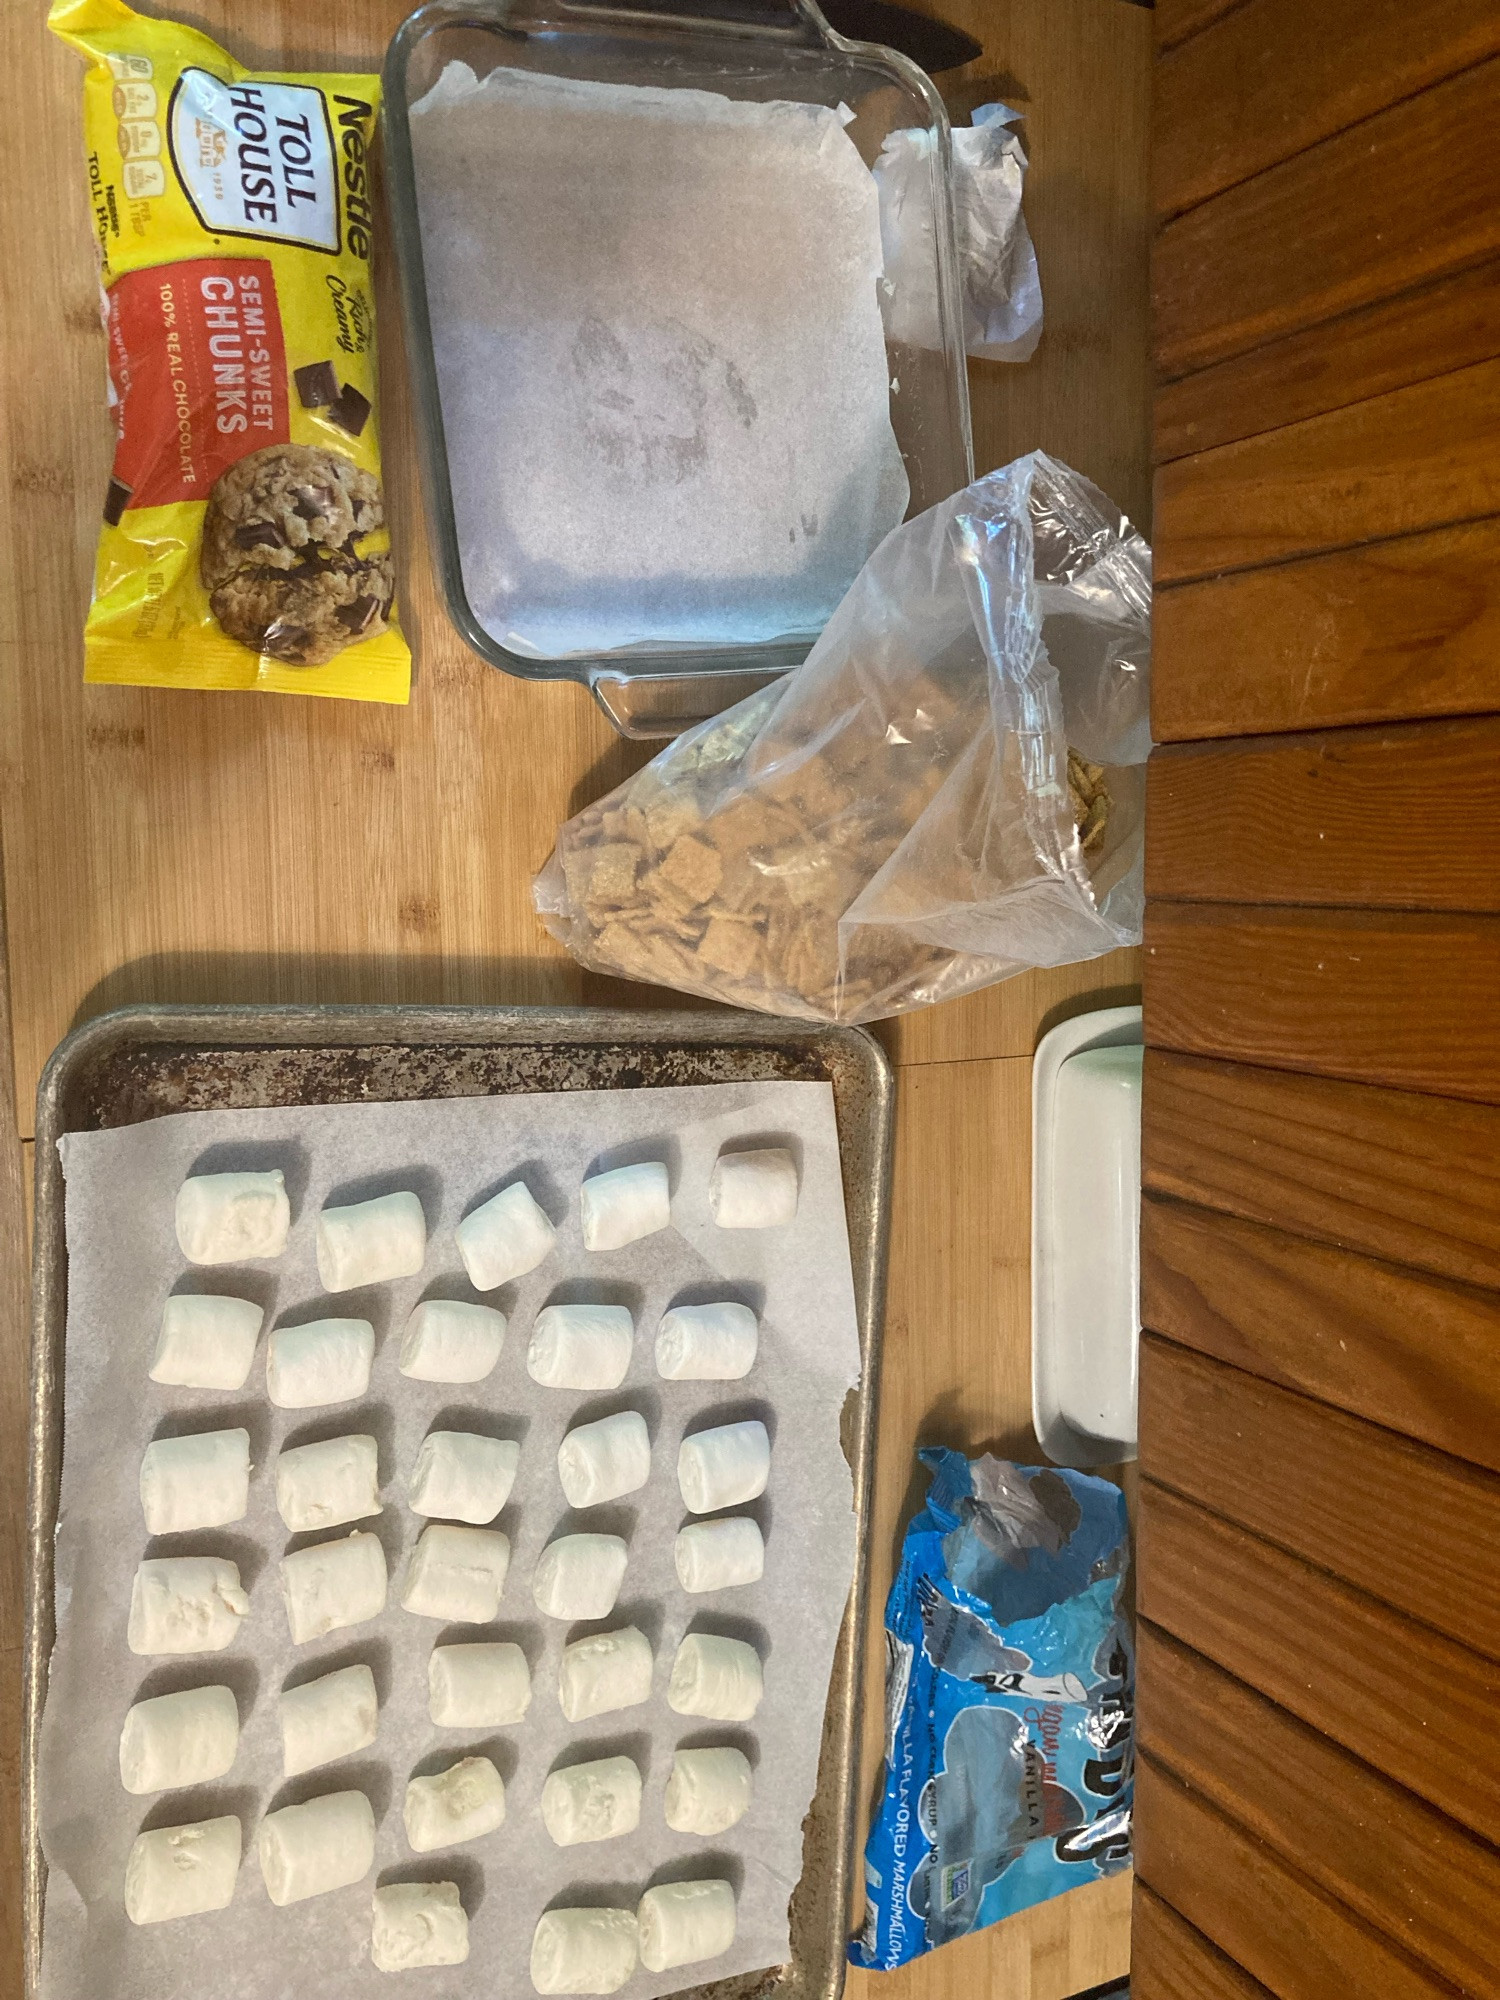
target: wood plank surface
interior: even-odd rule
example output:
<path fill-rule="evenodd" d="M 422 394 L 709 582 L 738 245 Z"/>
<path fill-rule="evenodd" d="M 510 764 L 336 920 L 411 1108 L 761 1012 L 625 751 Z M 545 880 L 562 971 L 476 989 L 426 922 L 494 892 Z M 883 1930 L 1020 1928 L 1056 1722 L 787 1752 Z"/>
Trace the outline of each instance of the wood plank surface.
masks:
<path fill-rule="evenodd" d="M 893 1060 L 903 1065 L 978 1060 L 1031 1054 L 1042 1035 L 1065 1019 L 1099 1009 L 1141 1003 L 1141 948 L 1125 948 L 1076 965 L 1028 971 L 975 994 L 877 1024 L 875 1031 Z"/>
<path fill-rule="evenodd" d="M 1147 1050 L 1142 1184 L 1151 1193 L 1190 1202 L 1466 1283 L 1500 1287 L 1500 1114 L 1496 1108 Z"/>
<path fill-rule="evenodd" d="M 1153 183 L 1157 214 L 1167 219 L 1500 51 L 1500 11 L 1472 0 L 1325 0 L 1311 9 L 1300 0 L 1252 0 L 1163 57 L 1156 68 L 1153 126 Z"/>
<path fill-rule="evenodd" d="M 1154 898 L 1248 903 L 1485 912 L 1500 912 L 1500 879 L 1487 840 L 1454 837 L 1468 810 L 1484 813 L 1500 761 L 1500 716 L 1173 746 L 1153 755 L 1148 770 L 1146 891 Z"/>
<path fill-rule="evenodd" d="M 1500 1102 L 1500 1041 L 1494 1036 L 1485 998 L 1500 989 L 1500 919 L 1490 918 L 1155 903 L 1147 908 L 1145 927 L 1145 1013 L 1147 1042 L 1176 1051 L 1495 1103 Z"/>
<path fill-rule="evenodd" d="M 1143 1757 L 1137 1769 L 1136 1866 L 1145 1883 L 1282 2000 L 1324 2000 L 1343 1992 L 1395 2000 L 1448 2000 L 1458 1989 L 1416 1962 L 1298 1872 L 1149 1757 Z"/>
<path fill-rule="evenodd" d="M 1181 1781 L 1306 1877 L 1464 1993 L 1493 2000 L 1500 1987 L 1493 1946 L 1495 1913 L 1500 1907 L 1500 1854 L 1378 1772 L 1379 1745 L 1370 1745 L 1362 1762 L 1149 1623 L 1141 1624 L 1138 1653 L 1138 1745 Z"/>
<path fill-rule="evenodd" d="M 1500 361 L 1490 361 L 1159 467 L 1156 485 L 1156 579 L 1167 584 L 1480 519 L 1500 512 Z"/>
<path fill-rule="evenodd" d="M 1154 1482 L 1315 1565 L 1451 1639 L 1500 1661 L 1500 1479 L 1466 1463 L 1154 1334 L 1142 1339 L 1140 1366 L 1141 1454 Z"/>
<path fill-rule="evenodd" d="M 1159 51 L 1164 51 L 1190 36 L 1201 31 L 1216 20 L 1245 4 L 1247 0 L 1158 0 L 1155 9 L 1156 24 L 1156 44 Z"/>
<path fill-rule="evenodd" d="M 940 1949 L 893 1971 L 872 1972 L 850 1967 L 844 1993 L 859 2000 L 976 2000 L 976 1996 L 1004 1996 L 1004 2000 L 1068 2000 L 1070 1996 L 1090 1993 L 1125 1975 L 1129 1965 L 1132 1875 L 1127 1871 L 1033 1907 L 997 1924 L 944 1945 Z"/>
<path fill-rule="evenodd" d="M 1141 8 L 1092 0 L 966 0 L 954 9 L 945 2 L 937 11 L 984 41 L 983 57 L 936 80 L 955 123 L 967 123 L 974 107 L 1001 99 L 1022 112 L 1029 165 L 1024 208 L 1042 276 L 1045 310 L 1042 338 L 1033 359 L 1024 365 L 978 360 L 969 363 L 975 457 L 980 472 L 1035 448 L 1045 448 L 1099 484 L 1149 537 L 1151 514 L 1150 450 L 1151 388 L 1149 312 L 1151 13 Z"/>
<path fill-rule="evenodd" d="M 1153 451 L 1158 462 L 1170 460 L 1275 429 L 1500 355 L 1500 263 L 1490 261 L 1291 335 L 1159 387 L 1154 402 Z"/>
<path fill-rule="evenodd" d="M 1491 59 L 1320 143 L 1179 216 L 1160 231 L 1154 244 L 1152 281 L 1154 346 L 1159 373 L 1170 379 L 1500 252 L 1500 158 L 1487 140 L 1500 104 L 1500 62 Z"/>
<path fill-rule="evenodd" d="M 1489 711 L 1494 706 L 1494 662 L 1500 642 L 1500 520 L 1493 519 L 1156 592 L 1152 611 L 1158 668 L 1152 692 L 1153 733 L 1159 743 Z"/>
<path fill-rule="evenodd" d="M 1500 725 L 1500 161 L 1488 139 L 1500 110 L 1500 11 L 1452 0 L 1244 0 L 1175 43 L 1159 34 L 1154 159 L 1153 335 L 1157 361 L 1153 757 L 1148 776 L 1140 1404 L 1137 1909 L 1131 1990 L 1149 2000 L 1227 2000 L 1242 1981 L 1277 2000 L 1427 1993 L 1500 1998 L 1500 1770 L 1490 1748 L 1500 1668 L 1500 1050 L 1490 998 L 1500 980 L 1500 897 L 1484 843 L 1459 831 L 1493 786 Z"/>
<path fill-rule="evenodd" d="M 1228 1363 L 1492 1470 L 1500 1469 L 1500 1370 L 1495 1366 L 1500 1294 L 1442 1280 L 1177 1201 L 1150 1195 L 1143 1200 L 1141 1248 L 1142 1321 L 1146 1328 Z"/>
<path fill-rule="evenodd" d="M 1493 1842 L 1500 1831 L 1500 1774 L 1491 1750 L 1500 1667 L 1335 1578 L 1167 1491 L 1148 1477 L 1142 1481 L 1138 1519 L 1137 1604 L 1139 1614 L 1193 1649 L 1466 1827 Z M 1198 1919 L 1144 1861 L 1152 1807 L 1137 1802 L 1137 1868 L 1144 1879 L 1195 1923 Z M 1211 1929 L 1210 1934 L 1254 1973 L 1257 1966 Z"/>
<path fill-rule="evenodd" d="M 1133 2000 L 1274 2000 L 1267 1990 L 1235 1964 L 1141 1881 L 1136 1882 L 1133 1909 L 1133 1958 L 1131 1988 Z"/>

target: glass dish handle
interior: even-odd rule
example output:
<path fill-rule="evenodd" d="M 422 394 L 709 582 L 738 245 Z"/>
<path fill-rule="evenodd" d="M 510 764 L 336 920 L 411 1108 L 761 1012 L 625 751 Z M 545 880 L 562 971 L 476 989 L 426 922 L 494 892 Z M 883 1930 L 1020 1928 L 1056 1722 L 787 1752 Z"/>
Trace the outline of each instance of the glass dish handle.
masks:
<path fill-rule="evenodd" d="M 801 0 L 601 0 L 597 6 L 586 0 L 570 0 L 566 11 L 571 15 L 597 15 L 615 18 L 648 19 L 653 17 L 679 25 L 738 26 L 767 30 L 816 44 L 827 42 L 827 25 L 814 7 Z"/>
<path fill-rule="evenodd" d="M 632 740 L 662 740 L 672 738 L 764 688 L 787 669 L 748 667 L 679 675 L 600 674 L 591 681 L 594 697 L 619 735 Z"/>

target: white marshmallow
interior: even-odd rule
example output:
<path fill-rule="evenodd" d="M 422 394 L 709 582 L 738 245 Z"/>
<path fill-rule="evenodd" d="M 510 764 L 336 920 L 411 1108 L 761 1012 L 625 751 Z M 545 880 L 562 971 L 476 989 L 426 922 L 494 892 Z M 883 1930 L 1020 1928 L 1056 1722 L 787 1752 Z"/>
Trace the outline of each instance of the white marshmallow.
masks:
<path fill-rule="evenodd" d="M 444 1383 L 474 1383 L 488 1376 L 499 1359 L 507 1324 L 504 1314 L 491 1307 L 458 1300 L 428 1299 L 420 1303 L 410 1316 L 403 1335 L 398 1364 L 401 1373 L 411 1379 Z"/>
<path fill-rule="evenodd" d="M 241 1520 L 248 1510 L 250 1466 L 248 1431 L 239 1428 L 155 1440 L 144 1452 L 139 1475 L 139 1492 L 147 1533 L 156 1536 L 219 1527 Z"/>
<path fill-rule="evenodd" d="M 238 1817 L 228 1816 L 142 1833 L 134 1841 L 126 1863 L 124 1897 L 125 1914 L 134 1925 L 146 1925 L 219 1910 L 231 1902 L 241 1857 L 241 1826 Z"/>
<path fill-rule="evenodd" d="M 264 1316 L 262 1308 L 251 1301 L 227 1296 L 178 1294 L 166 1299 L 161 1326 L 148 1377 L 158 1384 L 208 1390 L 239 1390 L 248 1378 Z"/>
<path fill-rule="evenodd" d="M 491 1522 L 506 1504 L 516 1475 L 520 1452 L 519 1443 L 461 1431 L 432 1431 L 422 1441 L 408 1484 L 408 1504 L 413 1512 L 426 1517 L 438 1517 L 481 1525 Z"/>
<path fill-rule="evenodd" d="M 429 1712 L 431 1722 L 439 1727 L 480 1728 L 509 1725 L 522 1720 L 531 1702 L 530 1670 L 522 1647 L 510 1642 L 473 1642 L 434 1646 L 428 1664 Z"/>
<path fill-rule="evenodd" d="M 559 1698 L 562 1711 L 569 1722 L 578 1722 L 640 1704 L 650 1699 L 654 1663 L 651 1645 L 639 1628 L 627 1627 L 617 1631 L 584 1637 L 565 1647 L 559 1671 Z"/>
<path fill-rule="evenodd" d="M 415 1852 L 426 1852 L 476 1839 L 497 1829 L 505 1819 L 505 1790 L 498 1771 L 490 1759 L 478 1755 L 460 1759 L 435 1776 L 411 1778 L 406 1790 L 403 1815 L 408 1843 Z"/>
<path fill-rule="evenodd" d="M 756 1419 L 714 1428 L 683 1439 L 678 1454 L 678 1476 L 682 1501 L 690 1512 L 700 1514 L 747 1502 L 764 1493 L 770 1470 L 770 1444 L 765 1425 Z"/>
<path fill-rule="evenodd" d="M 733 1517 L 689 1523 L 678 1532 L 673 1553 L 679 1582 L 685 1592 L 700 1594 L 760 1582 L 764 1571 L 764 1541 L 758 1523 L 747 1517 Z"/>
<path fill-rule="evenodd" d="M 275 1490 L 277 1511 L 290 1534 L 330 1528 L 382 1513 L 379 1495 L 377 1440 L 369 1435 L 355 1434 L 282 1450 L 275 1464 Z"/>
<path fill-rule="evenodd" d="M 265 1172 L 212 1174 L 187 1178 L 179 1189 L 175 1206 L 175 1226 L 179 1247 L 189 1262 L 204 1266 L 277 1258 L 284 1250 L 290 1225 L 290 1207 L 281 1170 Z"/>
<path fill-rule="evenodd" d="M 616 1603 L 627 1565 L 627 1547 L 623 1539 L 614 1535 L 580 1533 L 557 1538 L 544 1549 L 533 1572 L 532 1591 L 537 1608 L 545 1615 L 561 1620 L 582 1621 L 607 1617 Z"/>
<path fill-rule="evenodd" d="M 325 1291 L 334 1293 L 415 1275 L 421 1271 L 426 1255 L 426 1221 L 419 1197 L 405 1190 L 344 1207 L 323 1208 L 317 1224 L 316 1253 L 319 1276 Z"/>
<path fill-rule="evenodd" d="M 593 1253 L 618 1249 L 667 1227 L 670 1222 L 669 1176 L 666 1165 L 658 1160 L 615 1168 L 584 1180 L 579 1191 L 584 1247 Z"/>
<path fill-rule="evenodd" d="M 662 1316 L 656 1338 L 656 1364 L 659 1375 L 668 1380 L 738 1380 L 747 1375 L 755 1364 L 758 1347 L 758 1322 L 753 1310 L 734 1301 L 719 1301 L 703 1305 L 675 1307 Z"/>
<path fill-rule="evenodd" d="M 386 1605 L 387 1573 L 383 1545 L 373 1533 L 356 1531 L 345 1537 L 313 1545 L 284 1555 L 279 1566 L 291 1640 L 298 1645 L 378 1616 Z"/>
<path fill-rule="evenodd" d="M 489 1623 L 496 1618 L 510 1560 L 510 1541 L 502 1532 L 477 1527 L 434 1524 L 423 1530 L 410 1559 L 402 1599 L 403 1608 L 415 1615 L 456 1623 Z"/>
<path fill-rule="evenodd" d="M 644 1487 L 650 1477 L 650 1443 L 645 1419 L 636 1411 L 624 1411 L 569 1430 L 559 1446 L 557 1457 L 559 1476 L 569 1508 L 580 1509 L 614 1500 Z"/>
<path fill-rule="evenodd" d="M 471 1283 L 479 1291 L 490 1291 L 537 1268 L 551 1251 L 557 1230 L 523 1180 L 513 1182 L 461 1220 L 455 1232 L 458 1250 Z"/>
<path fill-rule="evenodd" d="M 736 1901 L 731 1883 L 721 1879 L 659 1884 L 645 1893 L 638 1908 L 641 1965 L 655 1973 L 718 1957 L 733 1945 L 736 1927 Z"/>
<path fill-rule="evenodd" d="M 375 1346 L 373 1326 L 367 1321 L 351 1318 L 331 1318 L 273 1330 L 267 1342 L 266 1376 L 268 1397 L 276 1407 L 294 1409 L 321 1407 L 359 1398 L 368 1387 Z"/>
<path fill-rule="evenodd" d="M 623 1383 L 630 1367 L 633 1348 L 633 1319 L 627 1307 L 594 1304 L 548 1306 L 536 1315 L 528 1349 L 527 1370 L 532 1379 L 545 1386 L 581 1391 L 615 1390 Z"/>
<path fill-rule="evenodd" d="M 218 1557 L 173 1557 L 144 1561 L 138 1566 L 132 1587 L 127 1640 L 130 1652 L 137 1655 L 179 1655 L 222 1650 L 233 1642 L 250 1608 L 248 1595 L 241 1589 L 237 1564 Z"/>
<path fill-rule="evenodd" d="M 717 1835 L 736 1825 L 750 1807 L 754 1776 L 748 1759 L 735 1747 L 696 1748 L 676 1751 L 665 1794 L 664 1807 L 666 1823 L 675 1831 L 709 1837 Z"/>
<path fill-rule="evenodd" d="M 667 1695 L 668 1706 L 677 1714 L 727 1721 L 747 1721 L 755 1715 L 763 1694 L 763 1673 L 760 1659 L 753 1646 L 737 1639 L 691 1632 L 682 1640 L 673 1663 Z"/>
<path fill-rule="evenodd" d="M 531 1980 L 538 1995 L 600 1995 L 614 1994 L 635 1974 L 639 1945 L 638 1923 L 634 1913 L 613 1908 L 549 1910 L 542 1915 L 535 1929 L 530 1961 Z"/>
<path fill-rule="evenodd" d="M 788 1225 L 795 1217 L 798 1204 L 798 1175 L 794 1159 L 786 1149 L 765 1149 L 720 1154 L 710 1174 L 709 1200 L 715 1223 L 723 1229 L 758 1229 Z"/>
<path fill-rule="evenodd" d="M 119 1744 L 119 1765 L 122 1784 L 128 1793 L 138 1795 L 208 1783 L 228 1773 L 237 1755 L 239 1724 L 236 1700 L 230 1688 L 214 1684 L 137 1702 L 127 1713 Z"/>
<path fill-rule="evenodd" d="M 369 1800 L 361 1790 L 344 1790 L 266 1814 L 257 1831 L 258 1858 L 271 1903 L 282 1907 L 350 1885 L 367 1875 L 374 1862 L 375 1820 Z"/>
<path fill-rule="evenodd" d="M 629 1757 L 615 1756 L 551 1771 L 544 1783 L 539 1804 L 543 1823 L 554 1844 L 560 1847 L 597 1842 L 622 1836 L 638 1829 L 641 1812 L 642 1784 L 640 1770 Z"/>
<path fill-rule="evenodd" d="M 374 1968 L 386 1972 L 466 1963 L 469 1955 L 468 1923 L 457 1885 L 451 1882 L 419 1883 L 388 1884 L 374 1892 L 372 1912 L 371 1961 Z"/>
<path fill-rule="evenodd" d="M 283 1689 L 278 1698 L 278 1713 L 283 1749 L 283 1776 L 290 1778 L 370 1746 L 376 1739 L 378 1724 L 378 1700 L 373 1674 L 368 1665 L 356 1664 L 335 1671 L 291 1689 Z"/>

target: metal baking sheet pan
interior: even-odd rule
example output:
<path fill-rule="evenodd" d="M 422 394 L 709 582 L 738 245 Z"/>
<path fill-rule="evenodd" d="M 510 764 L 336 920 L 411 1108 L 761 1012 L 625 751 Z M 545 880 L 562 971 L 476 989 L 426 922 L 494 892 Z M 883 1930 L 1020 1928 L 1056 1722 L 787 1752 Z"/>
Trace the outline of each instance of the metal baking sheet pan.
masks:
<path fill-rule="evenodd" d="M 859 1028 L 816 1027 L 754 1015 L 549 1008 L 375 1007 L 130 1007 L 76 1030 L 53 1054 L 38 1090 L 28 1613 L 22 1774 L 27 1992 L 38 1992 L 45 1867 L 38 1836 L 37 1749 L 54 1630 L 52 1559 L 61 1459 L 67 1279 L 63 1180 L 56 1141 L 65 1134 L 130 1124 L 182 1111 L 504 1095 L 512 1093 L 776 1080 L 824 1081 L 832 1087 L 839 1137 L 863 1367 L 861 1383 L 844 1410 L 843 1443 L 853 1472 L 857 1541 L 855 1576 L 831 1675 L 815 1799 L 805 1825 L 802 1874 L 791 1901 L 791 1959 L 784 1965 L 684 1989 L 701 2000 L 833 2000 L 843 1987 L 868 1563 L 868 1515 L 879 1369 L 894 1090 L 889 1067 L 876 1042 Z"/>

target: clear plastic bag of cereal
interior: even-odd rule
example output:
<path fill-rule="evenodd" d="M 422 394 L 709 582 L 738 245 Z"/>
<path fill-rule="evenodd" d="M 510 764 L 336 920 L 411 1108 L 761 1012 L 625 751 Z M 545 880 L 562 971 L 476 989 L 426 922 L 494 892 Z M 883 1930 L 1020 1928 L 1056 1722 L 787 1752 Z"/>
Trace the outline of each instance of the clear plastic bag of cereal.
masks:
<path fill-rule="evenodd" d="M 1098 488 L 1039 452 L 1018 460 L 892 532 L 875 551 L 804 664 L 782 680 L 674 741 L 643 772 L 565 825 L 535 888 L 536 905 L 553 933 L 590 968 L 768 1012 L 826 1021 L 870 1021 L 962 994 L 1031 967 L 1075 963 L 1139 941 L 1143 899 L 1144 764 L 1149 750 L 1150 549 Z"/>

